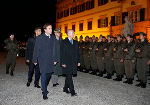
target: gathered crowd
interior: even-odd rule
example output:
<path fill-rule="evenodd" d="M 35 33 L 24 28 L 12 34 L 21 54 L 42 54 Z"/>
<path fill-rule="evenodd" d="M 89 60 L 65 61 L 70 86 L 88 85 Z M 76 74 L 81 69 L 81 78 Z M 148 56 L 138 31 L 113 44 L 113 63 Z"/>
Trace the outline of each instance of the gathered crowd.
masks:
<path fill-rule="evenodd" d="M 123 81 L 123 83 L 133 84 L 133 80 L 135 79 L 135 74 L 137 74 L 138 82 L 140 83 L 135 86 L 146 88 L 147 82 L 147 77 L 149 74 L 150 54 L 150 45 L 148 41 L 147 40 L 146 36 L 143 32 L 139 32 L 141 33 L 138 33 L 138 39 L 137 39 L 132 35 L 128 35 L 125 37 L 118 35 L 115 37 L 108 35 L 107 38 L 104 36 L 100 35 L 99 38 L 95 37 L 94 35 L 91 37 L 86 36 L 84 42 L 82 36 L 80 36 L 79 43 L 79 49 L 80 55 L 81 65 L 78 69 L 78 70 L 83 72 L 88 73 L 102 77 L 109 79 L 111 79 L 115 72 L 116 74 L 116 78 L 112 80 L 117 81 L 121 81 L 125 76 L 126 80 L 127 81 Z M 106 76 L 103 75 L 106 74 Z"/>

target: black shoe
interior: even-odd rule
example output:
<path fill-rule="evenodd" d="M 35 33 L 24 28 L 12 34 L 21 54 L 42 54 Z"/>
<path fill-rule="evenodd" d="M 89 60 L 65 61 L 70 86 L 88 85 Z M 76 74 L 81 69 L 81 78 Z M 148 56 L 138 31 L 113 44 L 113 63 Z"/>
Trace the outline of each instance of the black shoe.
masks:
<path fill-rule="evenodd" d="M 68 94 L 71 92 L 67 89 L 63 89 L 63 93 L 64 92 Z"/>
<path fill-rule="evenodd" d="M 128 84 L 133 84 L 133 79 L 130 78 L 128 82 Z"/>
<path fill-rule="evenodd" d="M 122 83 L 128 83 L 129 82 L 128 78 L 127 80 Z"/>
<path fill-rule="evenodd" d="M 6 71 L 6 74 L 9 74 L 9 71 Z"/>
<path fill-rule="evenodd" d="M 58 84 L 53 84 L 53 87 L 56 87 L 57 85 Z"/>
<path fill-rule="evenodd" d="M 77 93 L 73 93 L 73 94 L 70 95 L 72 96 L 77 96 Z"/>
<path fill-rule="evenodd" d="M 35 85 L 34 87 L 41 88 L 39 85 Z"/>
<path fill-rule="evenodd" d="M 140 80 L 135 80 L 138 82 L 140 82 Z"/>
<path fill-rule="evenodd" d="M 119 80 L 118 76 L 117 78 L 113 79 L 115 81 L 119 81 Z"/>
<path fill-rule="evenodd" d="M 142 85 L 141 81 L 140 83 L 135 85 L 135 86 L 140 87 Z"/>
<path fill-rule="evenodd" d="M 43 99 L 46 100 L 48 99 L 47 95 L 43 95 Z"/>
<path fill-rule="evenodd" d="M 27 82 L 26 86 L 29 87 L 30 86 L 30 82 Z"/>
<path fill-rule="evenodd" d="M 146 88 L 146 83 L 142 83 L 141 88 Z"/>
<path fill-rule="evenodd" d="M 73 77 L 77 77 L 77 74 L 73 74 Z"/>
<path fill-rule="evenodd" d="M 12 76 L 14 76 L 13 71 L 11 71 L 10 74 Z"/>

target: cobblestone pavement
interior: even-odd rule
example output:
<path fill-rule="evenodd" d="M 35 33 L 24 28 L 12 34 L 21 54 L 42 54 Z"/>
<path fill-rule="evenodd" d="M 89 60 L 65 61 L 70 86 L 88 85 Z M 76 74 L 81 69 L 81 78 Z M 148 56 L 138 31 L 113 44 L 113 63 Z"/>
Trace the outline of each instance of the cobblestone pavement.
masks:
<path fill-rule="evenodd" d="M 138 83 L 135 80 L 133 85 L 124 84 L 123 82 L 116 82 L 112 80 L 108 80 L 103 78 L 92 75 L 79 72 L 78 71 L 78 76 L 73 78 L 74 79 L 75 89 L 79 96 L 75 97 L 71 97 L 70 94 L 66 94 L 62 91 L 64 83 L 64 77 L 59 77 L 59 83 L 60 85 L 56 87 L 53 87 L 51 81 L 49 86 L 48 87 L 49 94 L 48 95 L 48 100 L 43 100 L 42 98 L 41 89 L 35 88 L 33 82 L 31 83 L 30 87 L 26 87 L 27 77 L 28 68 L 26 64 L 25 63 L 24 58 L 22 57 L 17 58 L 17 62 L 16 69 L 14 73 L 14 77 L 5 74 L 5 55 L 4 53 L 0 53 L 0 105 L 150 105 L 150 85 L 148 85 L 148 87 L 144 89 L 133 86 Z"/>

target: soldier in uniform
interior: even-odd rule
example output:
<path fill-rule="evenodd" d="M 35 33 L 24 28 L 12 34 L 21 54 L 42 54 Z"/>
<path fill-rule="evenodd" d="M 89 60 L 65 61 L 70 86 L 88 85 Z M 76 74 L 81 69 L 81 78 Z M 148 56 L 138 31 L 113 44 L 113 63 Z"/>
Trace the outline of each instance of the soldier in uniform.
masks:
<path fill-rule="evenodd" d="M 84 63 L 83 54 L 83 46 L 84 44 L 82 35 L 80 36 L 79 45 L 78 43 L 79 47 L 80 59 L 81 66 L 79 67 L 79 71 L 83 71 L 84 67 Z"/>
<path fill-rule="evenodd" d="M 18 53 L 18 46 L 16 40 L 14 38 L 14 34 L 10 34 L 9 38 L 10 36 L 10 38 L 7 39 L 4 41 L 6 46 L 7 51 L 6 66 L 6 74 L 9 74 L 9 69 L 10 71 L 10 75 L 13 76 L 14 75 L 13 72 L 15 69 L 16 62 L 16 58 Z"/>
<path fill-rule="evenodd" d="M 87 35 L 85 38 L 85 42 L 83 46 L 83 57 L 85 66 L 85 70 L 87 70 L 84 72 L 88 73 L 90 70 L 90 61 L 89 56 L 90 58 L 89 50 L 89 46 L 90 42 L 89 41 L 89 37 Z"/>
<path fill-rule="evenodd" d="M 147 73 L 149 69 L 148 60 L 149 60 L 150 46 L 147 40 L 146 39 L 146 35 L 144 33 L 140 33 L 139 36 L 140 41 L 137 43 L 135 51 L 136 52 L 137 64 L 136 66 L 138 77 L 140 81 L 140 83 L 136 85 L 136 86 L 144 88 L 146 88 L 147 80 L 147 76 L 146 72 Z"/>
<path fill-rule="evenodd" d="M 104 49 L 104 59 L 106 64 L 106 68 L 107 76 L 106 76 L 103 78 L 111 79 L 113 74 L 113 45 L 111 41 L 111 37 L 109 34 L 107 37 L 108 41 Z"/>
<path fill-rule="evenodd" d="M 89 51 L 90 49 L 90 61 L 92 72 L 89 73 L 95 75 L 97 71 L 97 65 L 96 52 L 97 44 L 95 36 L 93 34 L 92 41 L 90 44 Z"/>
<path fill-rule="evenodd" d="M 124 75 L 124 71 L 123 56 L 123 48 L 122 39 L 121 35 L 117 35 L 117 41 L 116 45 L 113 50 L 114 52 L 114 57 L 113 55 L 114 59 L 114 64 L 116 72 L 116 77 L 118 77 L 112 80 L 118 81 L 122 81 L 123 75 Z"/>
<path fill-rule="evenodd" d="M 57 87 L 55 86 L 59 85 L 58 80 L 58 76 L 61 75 L 62 75 L 62 70 L 60 62 L 60 51 L 61 41 L 60 37 L 61 33 L 61 29 L 59 28 L 57 29 L 54 30 L 54 31 L 56 39 L 56 50 L 58 61 L 55 67 L 54 68 L 54 73 L 52 75 L 52 79 L 53 87 Z"/>
<path fill-rule="evenodd" d="M 97 62 L 97 64 L 99 73 L 96 74 L 101 77 L 103 76 L 104 68 L 104 50 L 103 50 L 105 46 L 105 37 L 101 35 L 100 35 L 99 39 L 100 41 L 98 44 L 96 51 L 96 54 L 97 58 L 96 56 Z"/>
<path fill-rule="evenodd" d="M 132 37 L 134 36 L 128 35 L 127 34 L 126 40 L 127 38 L 127 42 L 124 48 L 124 60 L 125 72 L 127 80 L 122 83 L 134 84 L 133 83 L 133 81 L 135 70 L 134 71 L 135 66 L 134 68 L 135 64 L 135 44 L 132 40 Z"/>

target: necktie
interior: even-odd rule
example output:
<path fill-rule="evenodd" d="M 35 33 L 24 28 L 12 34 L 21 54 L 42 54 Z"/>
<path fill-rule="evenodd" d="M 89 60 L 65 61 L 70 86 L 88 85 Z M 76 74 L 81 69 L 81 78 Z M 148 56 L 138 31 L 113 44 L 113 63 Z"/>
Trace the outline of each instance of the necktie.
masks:
<path fill-rule="evenodd" d="M 70 43 L 73 44 L 73 40 L 70 40 Z"/>

